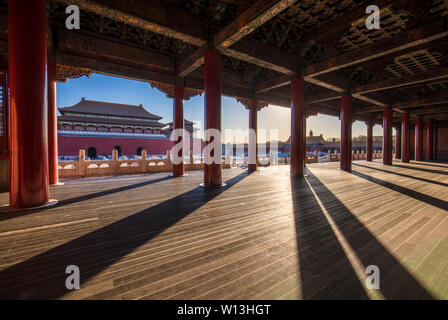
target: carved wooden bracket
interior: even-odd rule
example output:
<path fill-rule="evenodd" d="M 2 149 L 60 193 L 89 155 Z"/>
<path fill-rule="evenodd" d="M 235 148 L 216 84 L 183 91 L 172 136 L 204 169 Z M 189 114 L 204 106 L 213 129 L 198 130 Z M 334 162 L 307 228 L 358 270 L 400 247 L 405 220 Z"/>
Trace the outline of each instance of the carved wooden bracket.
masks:
<path fill-rule="evenodd" d="M 251 107 L 251 100 L 246 98 L 236 98 L 237 102 L 238 102 L 244 105 L 247 110 L 248 108 L 248 111 Z M 266 103 L 261 102 L 257 102 L 257 109 L 258 111 L 268 106 L 268 104 Z"/>
<path fill-rule="evenodd" d="M 90 69 L 78 67 L 74 67 L 61 65 L 57 65 L 56 74 L 56 81 L 61 82 L 65 82 L 69 79 L 78 78 L 82 76 L 85 76 L 90 77 L 92 73 Z"/>
<path fill-rule="evenodd" d="M 305 113 L 305 117 L 307 118 L 313 116 L 317 116 L 318 114 L 318 112 L 310 111 L 306 111 Z"/>
<path fill-rule="evenodd" d="M 166 94 L 168 98 L 174 98 L 174 85 L 172 84 L 168 84 L 157 81 L 149 81 L 150 84 L 152 88 L 156 88 L 160 91 Z M 184 87 L 184 100 L 187 100 L 197 95 L 202 95 L 203 91 L 198 89 L 193 89 Z"/>

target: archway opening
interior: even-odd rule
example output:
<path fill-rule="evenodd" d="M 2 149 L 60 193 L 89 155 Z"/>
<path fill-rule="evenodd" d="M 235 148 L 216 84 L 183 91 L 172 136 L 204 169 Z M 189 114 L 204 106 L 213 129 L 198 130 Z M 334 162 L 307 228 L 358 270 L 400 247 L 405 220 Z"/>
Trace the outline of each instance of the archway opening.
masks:
<path fill-rule="evenodd" d="M 115 148 L 113 149 L 118 151 L 118 156 L 121 157 L 122 155 L 122 150 L 121 146 L 118 145 L 114 147 Z"/>
<path fill-rule="evenodd" d="M 97 158 L 97 151 L 95 147 L 89 147 L 87 151 L 87 154 L 90 159 L 94 159 Z"/>

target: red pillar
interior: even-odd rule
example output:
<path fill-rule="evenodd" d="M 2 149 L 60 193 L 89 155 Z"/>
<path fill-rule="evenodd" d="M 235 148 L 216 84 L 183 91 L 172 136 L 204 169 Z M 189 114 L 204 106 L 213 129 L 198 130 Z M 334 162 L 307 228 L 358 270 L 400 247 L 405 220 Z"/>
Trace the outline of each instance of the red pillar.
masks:
<path fill-rule="evenodd" d="M 392 108 L 388 107 L 383 112 L 383 164 L 386 165 L 392 165 Z"/>
<path fill-rule="evenodd" d="M 46 0 L 29 1 L 25 0 L 15 0 L 8 3 L 9 33 L 9 63 L 10 85 L 10 145 L 11 149 L 10 162 L 10 207 L 16 209 L 38 206 L 47 203 L 49 199 L 48 139 L 46 88 L 47 45 L 46 40 Z"/>
<path fill-rule="evenodd" d="M 396 131 L 395 146 L 395 159 L 401 159 L 401 126 L 397 126 L 399 127 L 396 127 Z"/>
<path fill-rule="evenodd" d="M 432 152 L 433 150 L 432 156 L 432 160 L 437 160 L 437 135 L 437 125 L 433 123 L 433 143 Z"/>
<path fill-rule="evenodd" d="M 184 86 L 175 85 L 174 88 L 173 114 L 173 130 L 178 129 L 184 129 L 184 104 L 183 100 L 184 96 Z M 185 151 L 183 149 L 179 151 L 178 156 L 182 158 L 182 162 L 179 164 L 173 164 L 173 176 L 183 176 L 185 172 L 184 171 L 184 162 L 183 160 Z M 177 143 L 183 141 L 183 137 L 179 137 Z"/>
<path fill-rule="evenodd" d="M 408 163 L 410 158 L 410 118 L 409 113 L 407 113 L 402 116 L 402 162 Z"/>
<path fill-rule="evenodd" d="M 304 161 L 304 166 L 306 169 L 307 163 L 307 144 L 306 140 L 307 132 L 307 116 L 305 115 L 303 119 L 303 147 L 304 153 L 303 151 Z"/>
<path fill-rule="evenodd" d="M 350 172 L 352 164 L 352 95 L 343 95 L 341 102 L 341 142 L 340 146 L 341 158 L 340 166 L 341 170 Z"/>
<path fill-rule="evenodd" d="M 291 176 L 295 176 L 304 177 L 304 162 L 305 157 L 304 152 L 304 119 L 305 115 L 304 94 L 304 82 L 303 78 L 294 78 L 291 83 L 291 143 L 290 166 L 290 172 Z"/>
<path fill-rule="evenodd" d="M 214 49 L 208 49 L 205 51 L 204 62 L 204 76 L 205 110 L 205 129 L 216 129 L 221 131 L 221 53 Z M 204 164 L 204 187 L 210 187 L 222 185 L 222 167 L 221 163 L 214 163 L 210 164 Z M 221 150 L 214 150 L 217 152 L 221 153 Z M 206 144 L 211 143 L 206 141 Z"/>
<path fill-rule="evenodd" d="M 419 117 L 416 121 L 415 130 L 416 138 L 415 136 L 416 142 L 416 148 L 415 157 L 416 161 L 422 161 L 423 159 L 423 121 L 421 117 Z"/>
<path fill-rule="evenodd" d="M 254 144 L 255 146 L 255 159 L 251 159 L 251 154 L 249 151 L 249 160 L 248 169 L 249 171 L 253 171 L 257 170 L 257 157 L 258 153 L 257 134 L 257 117 L 258 113 L 257 104 L 256 100 L 252 99 L 251 104 L 249 110 L 249 129 L 253 130 L 255 132 L 255 136 L 249 135 L 249 143 L 248 147 L 250 151 Z M 255 163 L 250 163 L 250 162 L 254 162 Z"/>
<path fill-rule="evenodd" d="M 433 125 L 432 121 L 429 121 L 426 126 L 427 133 L 426 138 L 427 138 L 426 149 L 426 160 L 434 160 L 433 157 Z"/>
<path fill-rule="evenodd" d="M 57 95 L 56 86 L 56 67 L 55 63 L 48 61 L 47 73 L 48 81 L 48 150 L 49 172 L 49 184 L 54 185 L 59 183 L 58 170 L 58 148 L 57 125 L 57 106 L 56 93 Z"/>
<path fill-rule="evenodd" d="M 367 161 L 372 161 L 373 145 L 373 123 L 374 122 L 370 121 L 368 122 L 367 123 Z"/>

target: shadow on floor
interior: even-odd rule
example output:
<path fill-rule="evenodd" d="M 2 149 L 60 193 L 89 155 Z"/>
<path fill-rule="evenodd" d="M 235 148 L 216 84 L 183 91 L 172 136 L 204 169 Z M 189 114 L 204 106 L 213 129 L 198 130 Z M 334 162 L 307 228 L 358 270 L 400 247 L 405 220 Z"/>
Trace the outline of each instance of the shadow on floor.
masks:
<path fill-rule="evenodd" d="M 428 161 L 423 162 L 419 161 L 412 161 L 410 162 L 411 164 L 422 165 L 434 167 L 443 168 L 448 169 L 448 163 L 446 162 L 440 162 L 432 161 L 428 162 Z M 441 165 L 444 164 L 446 165 Z"/>
<path fill-rule="evenodd" d="M 394 163 L 393 166 L 411 170 L 415 170 L 424 172 L 428 173 L 432 173 L 444 175 L 448 175 L 448 171 L 434 170 L 436 169 L 418 168 L 420 167 L 411 166 L 401 165 Z"/>
<path fill-rule="evenodd" d="M 298 252 L 301 281 L 300 282 L 301 290 L 303 299 L 366 299 L 367 296 L 357 276 L 346 255 L 308 184 L 305 178 L 291 177 L 291 187 Z M 350 291 L 342 291 L 350 287 Z"/>
<path fill-rule="evenodd" d="M 399 176 L 412 179 L 417 180 L 424 182 L 440 185 L 441 186 L 448 187 L 448 184 L 446 183 L 441 182 L 433 180 L 422 178 L 405 174 L 387 170 L 369 166 L 360 164 L 358 163 L 353 163 L 354 166 L 357 166 L 382 172 L 390 174 L 398 175 Z"/>
<path fill-rule="evenodd" d="M 448 202 L 428 195 L 422 193 L 414 190 L 379 179 L 362 173 L 358 171 L 353 170 L 351 173 L 361 178 L 400 193 L 407 196 L 426 203 L 427 204 L 431 205 L 443 210 L 448 210 Z"/>
<path fill-rule="evenodd" d="M 381 292 L 386 299 L 399 299 L 403 297 L 407 297 L 433 299 L 429 294 L 380 242 L 336 196 L 314 175 L 309 170 L 307 179 L 310 185 L 331 217 L 335 224 L 359 259 L 364 267 L 371 265 L 375 265 L 379 267 L 381 274 L 381 279 L 391 272 L 406 279 L 406 287 L 402 288 L 395 283 L 384 281 L 381 282 Z M 355 296 L 359 291 L 359 287 L 353 286 L 343 285 L 339 294 L 340 297 Z M 353 271 L 351 268 L 344 272 L 351 274 Z M 335 241 L 331 235 L 328 241 Z M 393 226 L 389 224 L 388 229 Z M 364 298 L 364 296 L 360 296 L 357 298 Z M 326 281 L 326 279 L 321 279 L 321 281 Z M 334 271 L 339 273 L 339 270 Z M 305 267 L 301 265 L 301 268 Z"/>
<path fill-rule="evenodd" d="M 124 186 L 99 192 L 94 193 L 68 199 L 59 201 L 55 206 L 39 209 L 33 209 L 7 213 L 0 215 L 0 221 L 4 221 L 15 218 L 27 215 L 32 213 L 39 212 L 59 207 L 62 207 L 70 204 L 89 200 L 103 196 L 121 192 L 137 188 L 142 187 L 172 179 L 169 175 L 165 177 L 157 178 L 158 179 L 149 180 L 134 184 Z"/>
<path fill-rule="evenodd" d="M 193 212 L 250 175 L 250 172 L 244 172 L 225 182 L 227 188 L 206 189 L 199 187 L 129 216 L 35 256 L 27 260 L 0 271 L 0 299 L 56 299 L 69 292 L 64 285 L 68 275 L 64 273 L 68 265 L 78 265 L 81 275 L 81 288 L 83 283 L 149 241 Z M 86 200 L 82 197 L 67 200 L 70 202 Z M 108 191 L 119 192 L 119 188 Z M 127 186 L 121 191 L 128 189 L 132 186 Z"/>

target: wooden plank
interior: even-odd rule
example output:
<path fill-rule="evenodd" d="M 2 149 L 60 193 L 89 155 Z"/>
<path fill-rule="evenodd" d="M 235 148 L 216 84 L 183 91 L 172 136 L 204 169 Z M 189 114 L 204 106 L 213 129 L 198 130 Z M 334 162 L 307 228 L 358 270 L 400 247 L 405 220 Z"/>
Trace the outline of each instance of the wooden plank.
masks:
<path fill-rule="evenodd" d="M 60 200 L 62 205 L 24 215 L 12 213 L 0 216 L 0 297 L 79 299 L 186 299 L 203 298 L 207 299 L 350 298 L 428 298 L 427 293 L 438 299 L 446 299 L 448 284 L 446 263 L 447 259 L 446 177 L 448 165 L 439 163 L 436 170 L 421 162 L 383 167 L 380 163 L 355 162 L 353 175 L 337 170 L 338 163 L 311 164 L 307 166 L 309 186 L 301 180 L 291 180 L 287 174 L 289 166 L 269 167 L 250 175 L 241 169 L 223 170 L 223 176 L 229 187 L 220 191 L 208 191 L 197 187 L 203 178 L 201 172 L 190 172 L 187 179 L 169 179 L 163 174 L 65 180 L 65 185 L 51 188 L 52 197 Z M 70 292 L 62 290 L 66 258 L 81 267 L 81 289 Z M 379 265 L 381 269 L 381 292 L 363 290 L 363 271 L 368 263 Z M 7 202 L 8 194 L 2 193 L 0 201 Z"/>

